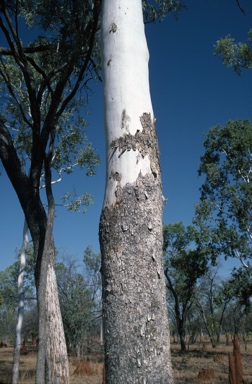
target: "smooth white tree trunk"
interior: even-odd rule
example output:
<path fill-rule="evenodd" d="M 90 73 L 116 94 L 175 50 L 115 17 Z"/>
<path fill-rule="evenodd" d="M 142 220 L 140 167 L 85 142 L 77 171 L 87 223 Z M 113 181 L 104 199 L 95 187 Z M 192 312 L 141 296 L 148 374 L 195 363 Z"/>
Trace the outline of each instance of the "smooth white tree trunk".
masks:
<path fill-rule="evenodd" d="M 19 380 L 19 361 L 20 357 L 21 339 L 24 311 L 24 277 L 26 262 L 26 251 L 28 243 L 28 226 L 26 220 L 24 220 L 23 234 L 23 238 L 20 256 L 20 264 L 18 280 L 18 312 L 16 329 L 14 346 L 13 363 L 12 384 L 18 384 Z"/>
<path fill-rule="evenodd" d="M 148 156 L 142 156 L 137 145 L 135 150 L 131 150 L 131 142 L 128 146 L 119 138 L 129 134 L 134 135 L 143 129 L 140 118 L 144 112 L 150 114 L 152 120 L 154 119 L 149 87 L 149 75 L 148 68 L 149 54 L 144 30 L 141 1 L 137 0 L 121 1 L 103 1 L 102 28 L 102 50 L 103 72 L 104 95 L 105 127 L 107 147 L 107 182 L 104 206 L 115 203 L 116 197 L 115 190 L 119 184 L 115 177 L 110 177 L 110 173 L 120 172 L 120 186 L 123 187 L 126 183 L 136 181 L 140 171 L 143 176 L 147 173 L 151 173 L 151 164 Z"/>
<path fill-rule="evenodd" d="M 104 332 L 105 350 L 106 384 L 173 384 L 170 354 L 170 344 L 164 275 L 163 271 L 162 254 L 163 237 L 162 232 L 162 189 L 159 162 L 159 151 L 149 87 L 148 61 L 149 56 L 143 21 L 141 0 L 103 0 L 102 21 L 102 51 L 105 123 L 107 155 L 106 189 L 100 223 L 100 240 L 102 256 Z"/>

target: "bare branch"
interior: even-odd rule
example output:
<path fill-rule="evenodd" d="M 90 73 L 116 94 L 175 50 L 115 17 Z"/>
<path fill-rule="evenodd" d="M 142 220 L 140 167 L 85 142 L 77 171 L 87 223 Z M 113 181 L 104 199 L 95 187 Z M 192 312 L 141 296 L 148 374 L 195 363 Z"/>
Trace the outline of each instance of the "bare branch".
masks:
<path fill-rule="evenodd" d="M 241 7 L 240 2 L 239 0 L 236 0 L 236 2 L 238 6 L 238 7 L 243 14 L 245 15 L 246 14 L 245 10 Z"/>
<path fill-rule="evenodd" d="M 10 93 L 17 105 L 26 124 L 30 127 L 32 127 L 32 125 L 30 121 L 27 118 L 22 104 L 18 99 L 13 88 L 13 86 L 7 70 L 3 71 L 5 68 L 5 64 L 3 62 L 1 58 L 0 58 L 3 69 L 2 71 L 1 66 L 0 68 L 0 77 L 1 75 Z"/>
<path fill-rule="evenodd" d="M 30 54 L 43 52 L 55 49 L 55 45 L 51 44 L 47 44 L 49 45 L 44 45 L 32 47 L 29 47 L 23 48 L 23 52 L 26 54 Z M 3 47 L 0 47 L 0 54 L 7 56 L 13 56 L 13 52 L 11 49 Z"/>
<path fill-rule="evenodd" d="M 94 18 L 90 24 L 90 28 L 86 29 L 90 30 L 89 44 L 88 45 L 89 47 L 86 56 L 85 60 L 79 73 L 76 81 L 72 91 L 65 99 L 62 103 L 61 107 L 57 114 L 58 117 L 61 116 L 67 105 L 72 99 L 76 94 L 83 79 L 83 77 L 88 66 L 91 56 L 95 39 L 95 36 L 97 31 L 97 27 L 99 19 L 99 10 L 101 6 L 101 2 L 98 2 L 97 6 L 93 13 L 94 17 Z"/>

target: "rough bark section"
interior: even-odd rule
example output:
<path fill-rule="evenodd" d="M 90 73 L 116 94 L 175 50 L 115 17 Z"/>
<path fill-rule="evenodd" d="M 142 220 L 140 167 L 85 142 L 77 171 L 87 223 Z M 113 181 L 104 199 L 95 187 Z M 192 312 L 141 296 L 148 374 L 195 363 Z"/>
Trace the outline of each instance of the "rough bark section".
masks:
<path fill-rule="evenodd" d="M 143 157 L 149 155 L 152 173 L 142 176 L 140 173 L 135 183 L 129 183 L 124 186 L 120 186 L 120 177 L 118 181 L 118 186 L 116 190 L 116 204 L 103 208 L 100 224 L 100 238 L 102 258 L 104 314 L 105 357 L 106 365 L 106 384 L 162 384 L 173 383 L 171 375 L 169 334 L 162 260 L 162 199 L 158 144 L 154 125 L 149 114 L 145 113 L 141 118 L 143 130 L 135 135 L 125 135 L 118 141 L 129 143 L 129 136 L 132 144 L 127 147 L 111 145 L 115 150 L 114 155 L 123 156 L 123 150 L 134 150 L 135 146 Z"/>
<path fill-rule="evenodd" d="M 55 272 L 53 264 L 49 264 L 47 274 L 47 280 L 46 299 L 47 311 L 46 309 L 47 317 L 47 328 L 46 332 L 47 336 L 47 359 L 49 360 L 49 364 L 46 365 L 49 367 L 48 377 L 48 381 L 52 384 L 64 384 L 69 383 L 69 377 L 67 353 L 66 345 L 63 326 L 60 309 L 58 297 L 58 292 Z"/>
<path fill-rule="evenodd" d="M 234 356 L 230 351 L 229 353 L 229 384 L 236 384 L 236 378 L 235 365 L 235 361 Z"/>
<path fill-rule="evenodd" d="M 241 384 L 244 382 L 242 377 L 243 373 L 240 348 L 238 337 L 236 334 L 233 341 L 233 353 L 229 353 L 229 383 L 232 384 Z"/>
<path fill-rule="evenodd" d="M 236 382 L 236 384 L 241 384 L 243 383 L 243 379 L 242 377 L 243 373 L 241 357 L 240 345 L 239 344 L 238 336 L 236 336 L 234 337 L 233 346 L 234 344 L 233 351 L 235 363 Z"/>

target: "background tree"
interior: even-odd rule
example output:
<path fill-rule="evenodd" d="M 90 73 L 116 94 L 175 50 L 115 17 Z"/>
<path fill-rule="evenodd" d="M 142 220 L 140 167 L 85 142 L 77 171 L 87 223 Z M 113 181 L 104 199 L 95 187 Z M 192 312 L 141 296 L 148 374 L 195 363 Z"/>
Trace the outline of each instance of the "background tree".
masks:
<path fill-rule="evenodd" d="M 194 294 L 196 287 L 199 278 L 207 272 L 208 268 L 208 255 L 200 249 L 200 247 L 197 248 L 195 241 L 197 240 L 198 236 L 196 229 L 192 225 L 185 227 L 181 221 L 177 223 L 164 225 L 163 233 L 164 235 L 164 269 L 166 280 L 166 286 L 169 292 L 168 298 L 172 298 L 172 305 L 176 320 L 177 331 L 180 339 L 181 349 L 184 353 L 186 351 L 185 334 L 185 330 L 186 318 L 194 300 Z M 171 306 L 171 300 L 169 304 Z"/>
<path fill-rule="evenodd" d="M 17 280 L 19 273 L 19 258 L 21 250 L 17 250 L 14 263 L 8 267 L 4 271 L 0 271 L 0 277 L 1 275 L 0 284 L 0 294 L 3 298 L 4 303 L 16 308 L 18 304 L 18 294 Z M 27 253 L 27 265 L 25 270 L 24 281 L 24 299 L 29 306 L 32 302 L 32 301 L 36 299 L 34 276 L 33 272 L 34 270 L 34 261 L 33 248 L 30 246 L 28 246 Z"/>
<path fill-rule="evenodd" d="M 64 335 L 60 316 L 54 268 L 54 246 L 52 234 L 54 211 L 54 200 L 51 186 L 52 178 L 52 167 L 59 171 L 65 163 L 65 170 L 69 170 L 68 159 L 78 158 L 78 164 L 83 165 L 90 162 L 92 169 L 96 160 L 90 147 L 77 155 L 71 151 L 77 143 L 82 144 L 84 139 L 81 129 L 83 124 L 76 111 L 81 99 L 77 102 L 72 102 L 82 84 L 86 86 L 89 79 L 97 73 L 98 63 L 95 55 L 96 37 L 100 7 L 100 1 L 92 2 L 73 2 L 61 1 L 50 3 L 43 1 L 17 3 L 0 1 L 0 28 L 7 47 L 1 49 L 0 74 L 2 82 L 2 93 L 7 97 L 1 98 L 2 110 L 0 129 L 0 157 L 7 174 L 16 192 L 25 215 L 33 241 L 36 263 L 35 272 L 39 309 L 39 346 L 37 368 L 37 382 L 41 383 L 45 382 L 45 361 L 47 361 L 48 379 L 55 383 L 55 376 L 60 377 L 61 382 L 68 382 L 67 354 L 64 345 Z M 34 40 L 25 46 L 22 42 L 28 39 L 21 39 L 20 30 L 27 32 L 25 28 L 18 28 L 20 19 L 39 33 L 33 33 Z M 47 210 L 45 210 L 40 192 L 42 178 L 46 186 Z M 75 117 L 71 123 L 71 116 Z"/>
<path fill-rule="evenodd" d="M 224 295 L 223 285 L 219 276 L 218 275 L 219 266 L 218 265 L 214 267 L 211 267 L 205 275 L 201 278 L 196 290 L 195 291 L 195 301 L 203 323 L 204 328 L 202 329 L 207 333 L 214 348 L 216 347 L 220 340 L 225 313 L 231 300 L 232 300 L 232 295 Z"/>
<path fill-rule="evenodd" d="M 85 268 L 84 269 L 84 275 L 89 287 L 92 292 L 92 295 L 95 302 L 100 303 L 101 303 L 101 292 L 102 288 L 101 273 L 101 255 L 102 254 L 93 252 L 92 246 L 89 245 L 85 250 L 84 252 L 84 256 L 83 260 Z"/>
<path fill-rule="evenodd" d="M 74 351 L 78 357 L 87 353 L 88 342 L 90 335 L 94 338 L 98 335 L 93 333 L 94 328 L 94 322 L 96 321 L 98 308 L 102 303 L 95 300 L 94 287 L 89 285 L 88 279 L 86 280 L 84 271 L 73 258 L 68 257 L 64 257 L 64 262 L 57 263 L 56 267 L 56 271 L 59 290 L 59 296 L 62 315 L 68 350 Z M 99 333 L 100 327 L 97 327 Z"/>
<path fill-rule="evenodd" d="M 251 312 L 252 283 L 251 276 L 251 269 L 241 267 L 237 269 L 235 267 L 232 272 L 231 277 L 227 280 L 223 282 L 220 293 L 219 301 L 223 303 L 224 302 L 228 302 L 228 307 L 226 311 L 227 312 L 228 320 L 225 325 L 227 332 L 237 335 L 241 332 L 246 333 L 246 320 Z"/>
<path fill-rule="evenodd" d="M 250 122 L 247 120 L 242 121 L 238 120 L 233 122 L 229 121 L 224 127 L 216 126 L 209 131 L 204 142 L 205 153 L 201 158 L 201 162 L 199 168 L 199 175 L 204 175 L 205 179 L 201 188 L 201 198 L 200 202 L 196 207 L 196 214 L 195 223 L 209 235 L 205 240 L 212 252 L 213 260 L 221 254 L 227 257 L 236 257 L 241 261 L 244 266 L 248 266 L 252 255 L 251 251 L 252 231 L 252 213 L 251 209 L 252 203 L 251 168 L 252 162 L 251 158 L 252 144 L 252 131 Z"/>
<path fill-rule="evenodd" d="M 19 255 L 21 251 L 18 251 L 16 257 L 16 261 L 4 271 L 0 271 L 0 294 L 3 299 L 3 304 L 1 307 L 1 314 L 2 328 L 0 332 L 2 338 L 4 337 L 10 339 L 8 340 L 13 340 L 13 335 L 15 334 L 14 329 L 15 328 L 14 324 L 16 317 L 19 299 L 18 298 L 18 289 L 17 282 L 20 271 L 19 260 Z M 36 297 L 33 270 L 34 272 L 34 263 L 33 252 L 32 247 L 28 246 L 27 253 L 27 258 L 28 260 L 26 269 L 24 275 L 23 294 L 22 295 L 23 307 L 26 306 L 28 313 L 34 306 L 34 302 L 36 302 Z M 25 332 L 29 334 L 29 326 L 26 320 L 26 316 L 24 315 Z M 11 314 L 12 318 L 10 321 L 10 315 Z M 38 318 L 36 316 L 32 318 Z"/>
<path fill-rule="evenodd" d="M 228 35 L 224 38 L 218 40 L 215 46 L 215 55 L 221 58 L 223 62 L 227 67 L 231 67 L 238 75 L 241 75 L 242 69 L 252 69 L 252 29 L 250 29 L 248 33 L 248 43 L 241 43 L 243 42 L 236 43 L 234 38 Z"/>
<path fill-rule="evenodd" d="M 24 313 L 24 279 L 26 260 L 26 252 L 28 245 L 28 226 L 26 220 L 24 222 L 23 235 L 23 239 L 22 246 L 20 254 L 20 263 L 18 279 L 17 286 L 18 284 L 18 310 L 16 330 L 15 337 L 14 345 L 13 362 L 13 371 L 12 384 L 18 384 L 19 380 L 19 361 L 20 355 L 21 335 L 23 323 Z"/>

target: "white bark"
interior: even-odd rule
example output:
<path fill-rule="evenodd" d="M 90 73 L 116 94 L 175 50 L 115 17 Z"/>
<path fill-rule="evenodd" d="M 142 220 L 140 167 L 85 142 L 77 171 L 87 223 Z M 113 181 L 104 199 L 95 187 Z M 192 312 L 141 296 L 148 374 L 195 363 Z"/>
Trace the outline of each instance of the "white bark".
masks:
<path fill-rule="evenodd" d="M 103 0 L 102 27 L 102 52 L 105 124 L 107 152 L 107 169 L 106 188 L 100 224 L 100 240 L 102 256 L 103 296 L 106 384 L 173 384 L 171 368 L 169 332 L 162 258 L 162 190 L 159 163 L 159 152 L 149 86 L 148 62 L 149 56 L 144 29 L 141 0 Z"/>
<path fill-rule="evenodd" d="M 104 94 L 105 126 L 107 149 L 107 171 L 109 175 L 114 174 L 120 170 L 121 177 L 120 182 L 121 187 L 136 180 L 140 171 L 143 176 L 147 173 L 151 173 L 150 160 L 148 156 L 142 157 L 137 148 L 134 152 L 126 150 L 121 156 L 113 155 L 115 149 L 111 147 L 111 143 L 123 135 L 131 134 L 135 135 L 137 131 L 142 131 L 143 127 L 140 121 L 143 112 L 151 114 L 151 118 L 154 119 L 149 87 L 149 77 L 148 66 L 149 54 L 145 34 L 142 13 L 142 5 L 140 0 L 129 1 L 123 0 L 118 1 L 103 1 L 102 32 L 102 51 Z M 104 205 L 109 205 L 115 202 L 115 192 L 118 182 L 114 178 L 109 176 L 107 179 L 107 184 Z"/>
<path fill-rule="evenodd" d="M 25 219 L 23 230 L 23 239 L 21 251 L 20 256 L 20 266 L 18 280 L 18 313 L 16 329 L 14 346 L 13 365 L 12 384 L 18 384 L 19 380 L 19 363 L 21 343 L 21 337 L 23 321 L 24 309 L 24 276 L 26 261 L 26 251 L 28 243 L 28 225 Z"/>

